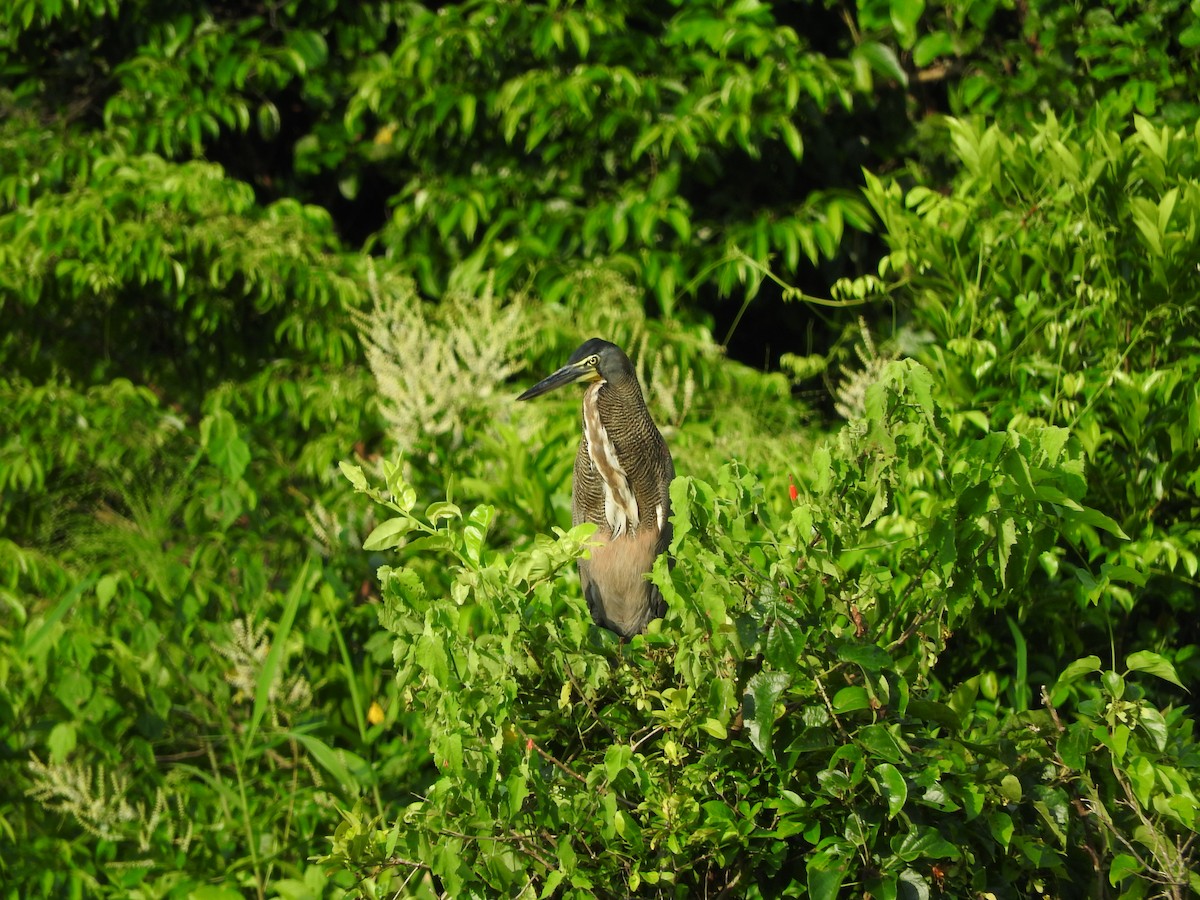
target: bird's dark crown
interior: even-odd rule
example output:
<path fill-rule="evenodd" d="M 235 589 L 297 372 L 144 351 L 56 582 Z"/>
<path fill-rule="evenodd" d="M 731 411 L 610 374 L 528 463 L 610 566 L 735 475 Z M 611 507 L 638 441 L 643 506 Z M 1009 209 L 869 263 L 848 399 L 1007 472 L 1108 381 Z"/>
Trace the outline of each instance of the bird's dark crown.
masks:
<path fill-rule="evenodd" d="M 572 365 L 583 361 L 592 356 L 596 356 L 598 361 L 596 367 L 601 376 L 608 378 L 619 372 L 632 372 L 632 365 L 629 359 L 622 349 L 614 344 L 599 338 L 591 338 L 574 351 L 567 364 Z"/>

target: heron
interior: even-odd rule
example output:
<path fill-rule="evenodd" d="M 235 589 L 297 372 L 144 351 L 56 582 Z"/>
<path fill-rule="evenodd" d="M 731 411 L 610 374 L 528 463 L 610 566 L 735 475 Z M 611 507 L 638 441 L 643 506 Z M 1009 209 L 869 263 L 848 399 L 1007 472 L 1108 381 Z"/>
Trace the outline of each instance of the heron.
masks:
<path fill-rule="evenodd" d="M 590 522 L 597 526 L 589 559 L 580 559 L 578 565 L 584 596 L 595 622 L 627 640 L 645 629 L 648 622 L 665 614 L 666 607 L 660 591 L 647 577 L 657 557 L 667 551 L 671 538 L 669 486 L 674 476 L 674 464 L 666 443 L 650 416 L 632 362 L 616 344 L 594 337 L 577 348 L 564 366 L 521 394 L 517 400 L 529 400 L 569 383 L 585 384 L 582 408 L 582 435 L 574 466 L 572 501 L 572 525 Z"/>

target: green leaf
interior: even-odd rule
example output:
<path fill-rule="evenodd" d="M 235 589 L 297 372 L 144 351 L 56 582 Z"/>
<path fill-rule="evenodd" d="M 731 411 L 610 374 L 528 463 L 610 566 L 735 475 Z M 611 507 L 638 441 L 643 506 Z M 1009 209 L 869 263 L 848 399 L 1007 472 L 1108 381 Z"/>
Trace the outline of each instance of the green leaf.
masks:
<path fill-rule="evenodd" d="M 290 730 L 287 735 L 301 744 L 312 756 L 333 778 L 342 789 L 351 792 L 356 792 L 361 789 L 361 781 L 352 775 L 344 760 L 349 754 L 344 750 L 336 751 L 326 743 L 313 735 Z M 358 762 L 361 769 L 366 770 L 365 764 L 360 758 Z"/>
<path fill-rule="evenodd" d="M 768 759 L 775 759 L 771 741 L 776 715 L 775 706 L 780 696 L 790 683 L 790 676 L 782 672 L 770 672 L 764 671 L 758 673 L 750 679 L 743 700 L 743 715 L 749 737 L 754 747 Z"/>
<path fill-rule="evenodd" d="M 1073 510 L 1069 509 L 1064 512 L 1064 517 L 1070 521 L 1082 523 L 1106 531 L 1123 540 L 1129 540 L 1128 536 L 1114 519 L 1094 509 L 1083 507 Z"/>
<path fill-rule="evenodd" d="M 799 160 L 803 157 L 804 149 L 803 139 L 800 132 L 790 120 L 782 119 L 779 126 L 784 142 L 792 156 L 795 160 Z"/>
<path fill-rule="evenodd" d="M 1057 750 L 1065 765 L 1072 770 L 1079 772 L 1085 771 L 1088 757 L 1094 744 L 1089 723 L 1085 722 L 1077 722 L 1069 726 L 1065 733 L 1060 736 L 1057 743 Z"/>
<path fill-rule="evenodd" d="M 50 613 L 35 633 L 26 640 L 22 649 L 24 657 L 31 660 L 38 659 L 43 646 L 47 643 L 61 621 L 77 600 L 97 582 L 97 576 L 90 576 L 74 586 L 56 602 Z"/>
<path fill-rule="evenodd" d="M 1018 539 L 1015 520 L 1010 516 L 1005 516 L 1002 521 L 997 539 L 998 565 L 1002 586 L 1008 587 L 1008 566 L 1012 547 L 1016 545 Z"/>
<path fill-rule="evenodd" d="M 251 455 L 249 447 L 239 435 L 237 423 L 231 414 L 224 410 L 219 410 L 206 417 L 201 424 L 201 441 L 211 462 L 231 481 L 237 481 L 241 479 L 250 461 Z"/>
<path fill-rule="evenodd" d="M 825 850 L 810 855 L 806 862 L 806 872 L 809 897 L 813 900 L 837 900 L 848 871 L 846 863 L 836 850 Z"/>
<path fill-rule="evenodd" d="M 475 507 L 469 516 L 463 532 L 467 555 L 470 560 L 477 563 L 480 561 L 483 548 L 489 527 L 495 516 L 495 508 L 485 504 Z"/>
<path fill-rule="evenodd" d="M 892 819 L 901 812 L 906 802 L 908 794 L 907 783 L 900 771 L 894 765 L 885 762 L 876 767 L 875 773 L 881 783 L 881 794 L 886 799 L 888 806 L 888 818 Z"/>
<path fill-rule="evenodd" d="M 913 63 L 918 68 L 925 68 L 937 58 L 952 55 L 955 50 L 954 40 L 946 31 L 937 31 L 921 36 L 917 41 L 913 49 Z"/>
<path fill-rule="evenodd" d="M 861 44 L 852 51 L 851 58 L 855 60 L 861 59 L 867 62 L 872 69 L 884 76 L 892 79 L 904 86 L 908 86 L 908 76 L 895 53 L 891 48 L 879 43 L 869 41 Z"/>
<path fill-rule="evenodd" d="M 1141 865 L 1134 857 L 1127 854 L 1117 854 L 1111 862 L 1109 872 L 1109 881 L 1111 886 L 1117 886 L 1119 882 L 1132 875 L 1140 873 L 1143 869 Z"/>
<path fill-rule="evenodd" d="M 944 838 L 937 829 L 929 826 L 916 826 L 914 830 L 891 837 L 891 849 L 903 860 L 910 863 L 923 858 L 956 859 L 960 858 L 961 852 L 954 844 Z"/>
<path fill-rule="evenodd" d="M 106 608 L 116 593 L 118 586 L 118 578 L 113 575 L 105 575 L 98 580 L 95 591 L 96 591 L 97 603 L 101 609 Z"/>
<path fill-rule="evenodd" d="M 901 47 L 905 49 L 911 49 L 916 39 L 918 21 L 925 10 L 925 0 L 890 0 L 890 8 L 891 20 Z"/>
<path fill-rule="evenodd" d="M 407 516 L 398 516 L 387 520 L 374 528 L 363 544 L 364 550 L 375 551 L 390 549 L 399 546 L 414 524 L 412 519 Z"/>
<path fill-rule="evenodd" d="M 416 489 L 405 480 L 401 463 L 384 461 L 383 470 L 388 491 L 392 494 L 393 500 L 399 511 L 406 514 L 411 512 L 416 502 Z"/>
<path fill-rule="evenodd" d="M 425 512 L 425 517 L 428 522 L 434 524 L 443 519 L 461 518 L 461 509 L 456 505 L 446 501 L 439 501 L 433 503 L 428 506 Z"/>
<path fill-rule="evenodd" d="M 991 813 L 988 817 L 989 828 L 993 837 L 1006 851 L 1009 847 L 1015 831 L 1014 824 L 1010 815 L 1002 810 L 999 810 Z"/>
<path fill-rule="evenodd" d="M 904 753 L 894 737 L 885 725 L 879 724 L 873 724 L 860 729 L 856 737 L 857 741 L 872 755 L 893 762 L 900 762 L 904 760 Z"/>
<path fill-rule="evenodd" d="M 1174 667 L 1165 657 L 1151 651 L 1138 651 L 1128 656 L 1125 662 L 1128 670 L 1148 673 L 1183 688 L 1184 687 L 1179 678 Z"/>
<path fill-rule="evenodd" d="M 300 603 L 308 594 L 319 575 L 319 571 L 313 571 L 313 562 L 306 559 L 295 575 L 285 599 L 283 610 L 272 637 L 270 648 L 257 679 L 251 717 L 242 740 L 241 755 L 243 760 L 250 758 L 250 751 L 257 737 L 258 728 L 268 707 L 273 687 L 280 672 L 289 635 Z"/>
<path fill-rule="evenodd" d="M 914 699 L 909 702 L 906 712 L 916 718 L 934 722 L 946 728 L 952 732 L 958 732 L 961 727 L 961 721 L 959 716 L 952 707 L 936 701 Z"/>
<path fill-rule="evenodd" d="M 883 669 L 892 665 L 893 660 L 890 654 L 883 648 L 875 644 L 847 643 L 837 647 L 838 658 L 858 665 L 871 674 L 877 674 Z"/>
<path fill-rule="evenodd" d="M 1157 710 L 1144 703 L 1139 705 L 1137 723 L 1150 737 L 1159 753 L 1165 751 L 1169 735 L 1169 729 L 1165 717 Z"/>
<path fill-rule="evenodd" d="M 242 900 L 243 896 L 242 892 L 236 889 L 217 885 L 201 885 L 188 893 L 193 900 Z"/>
<path fill-rule="evenodd" d="M 617 778 L 629 765 L 632 760 L 633 755 L 631 747 L 625 744 L 612 745 L 605 751 L 604 762 L 606 780 L 611 784 L 615 782 Z"/>
<path fill-rule="evenodd" d="M 863 709 L 869 709 L 871 705 L 871 697 L 864 687 L 856 685 L 852 685 L 842 688 L 837 692 L 832 700 L 833 709 L 837 713 L 845 713 Z"/>
<path fill-rule="evenodd" d="M 55 764 L 63 764 L 77 745 L 77 731 L 75 725 L 69 722 L 58 722 L 50 731 L 47 742 L 50 753 L 50 761 Z"/>
<path fill-rule="evenodd" d="M 1076 660 L 1068 665 L 1059 676 L 1055 687 L 1068 684 L 1083 676 L 1100 670 L 1102 664 L 1099 656 L 1091 655 Z"/>

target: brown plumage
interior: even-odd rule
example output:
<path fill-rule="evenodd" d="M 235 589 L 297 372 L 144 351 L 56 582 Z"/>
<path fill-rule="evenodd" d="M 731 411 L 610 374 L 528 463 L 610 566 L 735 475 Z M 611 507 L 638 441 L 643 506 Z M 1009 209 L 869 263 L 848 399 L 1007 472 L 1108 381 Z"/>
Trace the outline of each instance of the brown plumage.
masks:
<path fill-rule="evenodd" d="M 575 462 L 572 504 L 572 523 L 593 522 L 597 527 L 590 559 L 579 560 L 579 571 L 584 594 L 595 621 L 626 639 L 644 630 L 648 622 L 665 614 L 665 604 L 658 589 L 646 578 L 657 556 L 667 551 L 671 538 L 669 485 L 674 476 L 673 461 L 665 442 L 649 415 L 633 366 L 620 347 L 595 337 L 573 352 L 568 364 L 521 395 L 518 400 L 531 399 L 569 382 L 584 382 L 583 433 Z"/>

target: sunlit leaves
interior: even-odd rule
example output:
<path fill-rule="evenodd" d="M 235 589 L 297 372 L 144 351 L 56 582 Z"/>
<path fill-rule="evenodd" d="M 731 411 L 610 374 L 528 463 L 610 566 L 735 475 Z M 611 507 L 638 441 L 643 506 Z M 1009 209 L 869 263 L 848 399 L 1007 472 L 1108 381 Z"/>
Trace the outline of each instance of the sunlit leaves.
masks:
<path fill-rule="evenodd" d="M 844 221 L 859 229 L 872 227 L 859 201 L 846 191 L 797 193 L 762 212 L 710 189 L 734 161 L 783 155 L 800 162 L 815 124 L 803 110 L 851 106 L 855 87 L 843 68 L 812 49 L 765 4 L 708 3 L 688 6 L 656 21 L 652 36 L 630 26 L 631 11 L 621 4 L 583 8 L 485 2 L 430 11 L 411 6 L 399 43 L 387 58 L 375 58 L 348 102 L 347 121 L 353 129 L 370 116 L 394 123 L 371 148 L 372 164 L 402 180 L 397 197 L 404 199 L 382 237 L 401 259 L 411 259 L 422 289 L 437 295 L 485 265 L 503 286 L 532 272 L 543 294 L 556 297 L 580 260 L 612 266 L 635 279 L 671 315 L 682 298 L 708 283 L 724 294 L 757 288 L 756 270 L 731 264 L 729 247 L 749 254 L 762 267 L 778 254 L 789 273 L 801 265 L 801 252 L 813 263 L 836 256 L 843 238 L 841 206 L 858 206 Z M 485 63 L 482 46 L 531 47 L 528 54 L 501 54 Z M 430 160 L 414 174 L 407 160 Z M 315 148 L 305 144 L 305 157 L 316 159 Z"/>
<path fill-rule="evenodd" d="M 1126 665 L 1131 671 L 1144 672 L 1166 680 L 1182 688 L 1183 686 L 1175 669 L 1171 662 L 1159 654 L 1146 650 L 1132 653 L 1126 660 Z"/>
<path fill-rule="evenodd" d="M 813 455 L 814 476 L 804 493 L 769 495 L 753 472 L 727 465 L 711 481 L 681 476 L 672 485 L 675 566 L 656 565 L 654 575 L 670 607 L 666 618 L 622 647 L 589 622 L 569 567 L 587 545 L 583 533 L 536 538 L 525 551 L 472 552 L 474 518 L 484 527 L 492 512 L 482 507 L 464 521 L 458 506 L 435 501 L 413 527 L 430 535 L 399 550 L 410 565 L 383 570 L 384 612 L 405 695 L 428 724 L 441 779 L 421 811 L 432 844 L 441 830 L 474 835 L 525 834 L 540 821 L 571 833 L 572 882 L 618 881 L 629 888 L 660 882 L 663 871 L 685 886 L 730 877 L 728 865 L 804 867 L 811 890 L 832 895 L 849 878 L 866 878 L 875 893 L 904 881 L 920 892 L 934 889 L 922 873 L 936 868 L 944 882 L 974 883 L 956 868 L 965 837 L 1037 853 L 1034 869 L 1065 877 L 1073 862 L 1069 771 L 1090 770 L 1099 751 L 1125 763 L 1147 748 L 1163 754 L 1171 727 L 1168 715 L 1140 701 L 1131 707 L 1130 675 L 1100 673 L 1109 706 L 1080 706 L 1088 725 L 1074 724 L 1055 742 L 1024 731 L 1026 720 L 1053 727 L 1045 710 L 1013 716 L 1002 733 L 1036 764 L 1014 770 L 1002 764 L 995 723 L 979 711 L 1003 693 L 994 671 L 979 674 L 943 703 L 916 685 L 945 645 L 946 633 L 920 627 L 929 617 L 956 629 L 979 601 L 990 606 L 1030 586 L 1032 551 L 1069 523 L 1055 511 L 1081 494 L 1076 451 L 1053 427 L 985 434 L 951 434 L 927 369 L 908 362 L 885 368 L 863 415 Z M 519 883 L 562 884 L 540 850 L 498 870 L 485 852 L 472 852 L 470 869 L 435 854 L 423 856 L 440 876 L 503 891 Z M 1068 667 L 1053 692 L 1056 704 L 1091 681 L 1101 663 L 1087 657 Z M 435 555 L 451 567 L 451 585 L 442 595 L 427 589 L 419 576 Z M 408 492 L 399 465 L 383 466 L 391 490 L 365 489 L 386 506 Z M 861 528 L 859 512 L 883 481 L 897 485 L 869 528 Z M 879 536 L 928 533 L 931 518 L 967 552 L 945 553 L 948 539 L 879 541 Z M 338 839 L 331 859 L 363 867 L 373 858 Z M 1150 770 L 1142 761 L 1128 776 L 1147 804 L 1152 800 Z M 1020 683 L 1003 688 L 1026 711 L 1027 659 L 1017 665 Z M 1130 670 L 1165 673 L 1153 655 L 1132 655 Z M 799 861 L 777 839 L 801 835 L 810 843 Z M 871 871 L 859 870 L 859 852 L 880 860 Z M 955 841 L 944 836 L 948 816 L 955 822 Z M 1185 796 L 1182 782 L 1164 802 Z M 931 463 L 950 475 L 929 477 Z"/>

